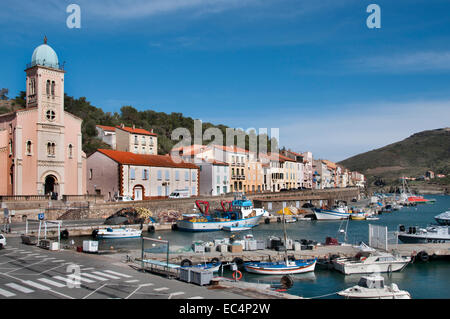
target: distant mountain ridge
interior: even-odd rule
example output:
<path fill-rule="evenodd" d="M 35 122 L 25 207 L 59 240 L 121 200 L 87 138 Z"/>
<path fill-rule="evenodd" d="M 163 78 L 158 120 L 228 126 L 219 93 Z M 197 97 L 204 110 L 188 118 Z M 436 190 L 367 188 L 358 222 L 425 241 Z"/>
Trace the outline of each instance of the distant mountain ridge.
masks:
<path fill-rule="evenodd" d="M 431 170 L 437 173 L 446 174 L 450 174 L 450 127 L 424 131 L 416 133 L 405 139 L 374 150 L 356 155 L 337 163 L 351 170 L 359 171 L 371 179 L 380 178 L 387 180 L 395 180 L 402 176 L 412 176 L 416 177 L 424 175 L 426 171 Z"/>

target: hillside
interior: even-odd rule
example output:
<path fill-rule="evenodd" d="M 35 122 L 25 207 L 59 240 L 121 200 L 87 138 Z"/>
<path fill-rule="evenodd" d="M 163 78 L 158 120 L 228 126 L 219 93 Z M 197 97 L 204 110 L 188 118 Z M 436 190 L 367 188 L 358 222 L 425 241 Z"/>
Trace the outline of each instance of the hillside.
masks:
<path fill-rule="evenodd" d="M 419 177 L 424 175 L 426 171 L 431 170 L 435 172 L 448 175 L 450 172 L 450 128 L 437 129 L 425 131 L 414 134 L 404 140 L 388 145 L 384 147 L 360 154 L 339 162 L 342 165 L 352 170 L 358 171 L 366 175 L 370 183 L 380 179 L 387 183 L 391 183 L 403 176 L 408 176 Z M 448 177 L 440 181 L 448 184 Z M 436 178 L 435 182 L 440 182 Z"/>
<path fill-rule="evenodd" d="M 64 99 L 64 106 L 65 110 L 83 119 L 82 128 L 83 151 L 88 155 L 100 148 L 111 148 L 95 136 L 97 136 L 96 125 L 100 125 L 115 126 L 123 123 L 127 126 L 134 126 L 153 131 L 158 134 L 158 154 L 167 154 L 178 141 L 173 141 L 171 138 L 172 131 L 177 128 L 187 128 L 193 138 L 194 128 L 194 120 L 190 117 L 186 117 L 181 113 L 171 113 L 157 112 L 151 109 L 143 111 L 138 110 L 132 106 L 122 106 L 119 113 L 104 112 L 101 108 L 92 105 L 85 97 L 75 98 L 65 94 Z M 25 107 L 25 92 L 21 92 L 19 96 L 4 103 L 14 103 L 16 108 Z M 211 123 L 203 122 L 203 132 L 210 127 L 214 127 L 218 128 L 222 131 L 224 138 L 223 144 L 226 143 L 225 139 L 227 126 L 219 124 L 215 125 Z M 245 134 L 246 150 L 248 147 L 249 135 L 240 130 L 240 134 Z M 6 108 L 0 110 L 0 114 L 9 112 L 13 109 L 4 107 Z M 269 140 L 267 144 L 267 150 L 271 150 L 271 143 L 276 141 Z M 210 141 L 204 139 L 203 143 L 207 145 Z"/>

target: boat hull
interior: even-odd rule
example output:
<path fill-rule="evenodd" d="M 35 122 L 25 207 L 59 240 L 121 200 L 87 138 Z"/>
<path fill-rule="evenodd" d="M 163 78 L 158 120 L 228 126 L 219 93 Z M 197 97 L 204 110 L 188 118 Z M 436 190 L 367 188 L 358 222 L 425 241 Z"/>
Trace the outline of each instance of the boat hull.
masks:
<path fill-rule="evenodd" d="M 141 231 L 135 230 L 137 231 L 121 232 L 98 232 L 97 234 L 97 238 L 102 239 L 114 239 L 133 238 L 137 238 L 141 237 Z"/>
<path fill-rule="evenodd" d="M 418 235 L 406 234 L 399 234 L 398 237 L 403 243 L 446 243 L 450 242 L 450 237 L 445 237 L 447 238 L 441 237 L 427 237 Z"/>
<path fill-rule="evenodd" d="M 379 290 L 379 294 L 362 294 L 354 293 L 343 291 L 337 293 L 338 295 L 348 299 L 411 299 L 411 295 L 407 292 L 406 291 L 396 292 L 387 292 L 383 290 Z"/>
<path fill-rule="evenodd" d="M 193 222 L 186 220 L 181 220 L 177 221 L 177 226 L 179 230 L 186 231 L 196 232 L 215 231 L 219 231 L 223 229 L 223 227 L 254 227 L 258 225 L 262 215 L 243 219 L 219 222 Z"/>
<path fill-rule="evenodd" d="M 338 261 L 333 261 L 334 269 L 346 275 L 357 274 L 363 274 L 380 273 L 401 271 L 402 269 L 406 267 L 410 260 L 402 262 L 403 261 L 394 262 L 380 263 L 368 265 L 363 263 L 347 264 L 341 263 Z"/>
<path fill-rule="evenodd" d="M 246 263 L 244 266 L 247 272 L 265 275 L 275 275 L 296 274 L 300 273 L 311 272 L 315 270 L 317 259 L 312 260 L 308 260 L 304 261 L 299 260 L 295 261 L 295 265 L 291 265 L 287 266 L 285 262 L 277 263 L 270 263 L 260 262 Z"/>
<path fill-rule="evenodd" d="M 349 218 L 350 214 L 351 213 L 346 212 L 342 212 L 330 210 L 319 209 L 315 209 L 314 211 L 315 217 L 316 215 L 317 220 L 340 220 Z"/>

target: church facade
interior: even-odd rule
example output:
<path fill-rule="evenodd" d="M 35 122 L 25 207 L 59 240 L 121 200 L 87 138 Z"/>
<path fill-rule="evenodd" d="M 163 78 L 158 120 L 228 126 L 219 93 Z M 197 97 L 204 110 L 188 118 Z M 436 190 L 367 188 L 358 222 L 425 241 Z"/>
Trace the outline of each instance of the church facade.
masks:
<path fill-rule="evenodd" d="M 34 50 L 31 62 L 26 68 L 26 108 L 9 113 L 0 115 L 0 195 L 44 195 L 57 193 L 59 198 L 62 195 L 82 195 L 86 193 L 86 155 L 82 150 L 81 119 L 69 113 L 64 110 L 64 79 L 65 71 L 59 63 L 56 52 L 48 45 L 45 38 L 43 43 Z"/>

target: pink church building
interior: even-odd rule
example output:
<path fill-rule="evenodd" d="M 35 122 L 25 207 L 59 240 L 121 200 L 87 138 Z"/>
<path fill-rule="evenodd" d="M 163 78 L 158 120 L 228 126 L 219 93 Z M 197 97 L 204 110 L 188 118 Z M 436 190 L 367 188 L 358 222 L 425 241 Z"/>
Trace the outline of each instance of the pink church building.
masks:
<path fill-rule="evenodd" d="M 57 192 L 59 197 L 63 195 L 82 195 L 86 193 L 86 156 L 82 149 L 81 119 L 69 113 L 64 111 L 64 79 L 65 71 L 59 63 L 56 52 L 48 45 L 45 38 L 44 43 L 36 48 L 33 53 L 31 63 L 26 66 L 26 108 L 9 113 L 0 115 L 0 195 L 45 195 Z"/>

